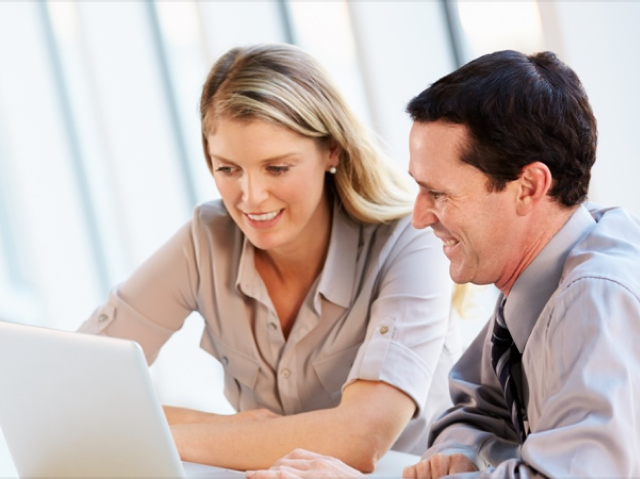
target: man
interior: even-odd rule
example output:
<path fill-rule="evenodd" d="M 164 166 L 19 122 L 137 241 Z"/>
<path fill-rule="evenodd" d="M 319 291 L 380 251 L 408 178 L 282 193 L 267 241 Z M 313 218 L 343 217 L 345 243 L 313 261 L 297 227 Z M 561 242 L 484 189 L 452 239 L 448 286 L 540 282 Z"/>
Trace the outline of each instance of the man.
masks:
<path fill-rule="evenodd" d="M 420 462 L 404 471 L 405 477 L 435 478 L 463 472 L 465 477 L 640 477 L 640 349 L 635 344 L 640 331 L 640 222 L 620 208 L 600 209 L 584 204 L 596 151 L 596 122 L 583 88 L 576 74 L 549 52 L 528 56 L 510 50 L 482 56 L 433 84 L 409 103 L 408 110 L 414 122 L 410 139 L 410 171 L 419 186 L 412 223 L 419 228 L 431 226 L 444 245 L 452 278 L 459 283 L 494 284 L 501 292 L 493 317 L 450 372 L 450 386 L 454 407 L 439 419 L 431 431 L 430 447 Z M 316 476 L 326 473 L 351 474 L 334 461 L 320 460 L 311 468 L 289 458 L 280 463 L 280 473 Z"/>

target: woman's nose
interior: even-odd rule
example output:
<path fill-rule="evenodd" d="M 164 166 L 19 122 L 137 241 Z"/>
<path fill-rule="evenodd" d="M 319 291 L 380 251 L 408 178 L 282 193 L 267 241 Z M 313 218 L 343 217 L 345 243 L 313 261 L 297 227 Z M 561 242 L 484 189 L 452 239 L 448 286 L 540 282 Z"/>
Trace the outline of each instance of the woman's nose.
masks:
<path fill-rule="evenodd" d="M 267 186 L 263 180 L 255 176 L 245 175 L 244 180 L 242 183 L 242 201 L 249 205 L 258 205 L 268 197 L 268 190 Z"/>

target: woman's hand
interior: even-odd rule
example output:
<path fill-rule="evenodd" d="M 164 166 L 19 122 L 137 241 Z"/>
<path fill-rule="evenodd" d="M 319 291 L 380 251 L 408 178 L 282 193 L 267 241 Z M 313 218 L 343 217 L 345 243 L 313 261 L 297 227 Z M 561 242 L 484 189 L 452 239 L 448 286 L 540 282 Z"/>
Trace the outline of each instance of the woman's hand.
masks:
<path fill-rule="evenodd" d="M 274 478 L 332 478 L 365 477 L 362 473 L 335 458 L 315 453 L 302 449 L 295 449 L 295 450 L 275 463 L 272 467 L 267 470 L 253 471 L 247 471 L 246 476 L 253 479 Z"/>

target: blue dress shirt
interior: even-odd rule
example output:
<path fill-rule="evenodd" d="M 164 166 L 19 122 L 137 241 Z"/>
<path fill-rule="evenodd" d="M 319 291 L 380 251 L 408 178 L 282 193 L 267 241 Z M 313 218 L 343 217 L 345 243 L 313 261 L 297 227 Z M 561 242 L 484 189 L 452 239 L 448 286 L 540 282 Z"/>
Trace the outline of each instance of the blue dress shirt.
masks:
<path fill-rule="evenodd" d="M 640 349 L 636 342 L 640 335 L 640 221 L 621 208 L 602 209 L 582 205 L 545 247 L 517 280 L 508 296 L 505 308 L 506 323 L 522 356 L 521 386 L 531 432 L 522 445 L 518 441 L 499 384 L 491 365 L 491 333 L 496 314 L 463 355 L 450 374 L 450 386 L 454 407 L 434 425 L 425 459 L 437 454 L 465 453 L 478 467 L 480 472 L 459 475 L 463 477 L 527 478 L 532 477 L 640 477 Z"/>

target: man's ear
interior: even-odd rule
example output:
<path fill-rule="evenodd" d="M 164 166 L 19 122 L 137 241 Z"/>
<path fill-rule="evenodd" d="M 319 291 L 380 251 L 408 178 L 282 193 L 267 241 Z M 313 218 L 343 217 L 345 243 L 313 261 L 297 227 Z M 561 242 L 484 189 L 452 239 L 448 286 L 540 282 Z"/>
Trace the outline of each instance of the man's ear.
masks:
<path fill-rule="evenodd" d="M 519 215 L 526 215 L 542 202 L 546 197 L 548 192 L 552 186 L 553 180 L 550 170 L 543 162 L 534 162 L 523 167 L 520 176 L 516 181 L 518 186 L 516 193 L 516 210 Z"/>

